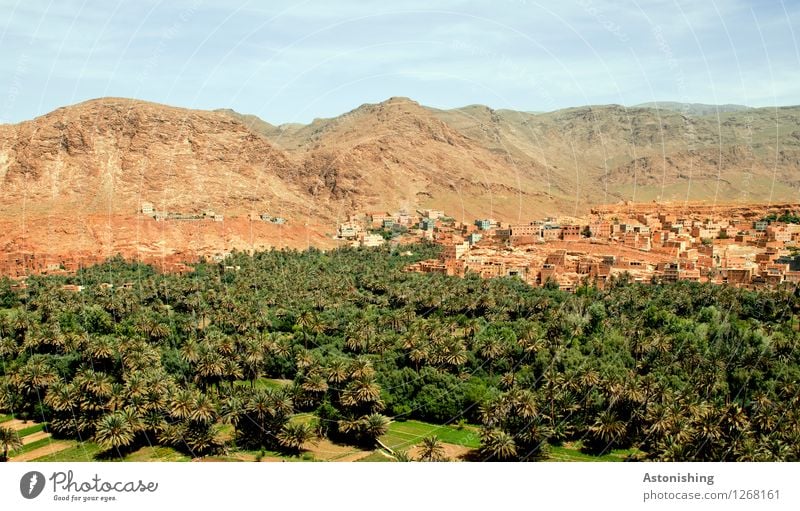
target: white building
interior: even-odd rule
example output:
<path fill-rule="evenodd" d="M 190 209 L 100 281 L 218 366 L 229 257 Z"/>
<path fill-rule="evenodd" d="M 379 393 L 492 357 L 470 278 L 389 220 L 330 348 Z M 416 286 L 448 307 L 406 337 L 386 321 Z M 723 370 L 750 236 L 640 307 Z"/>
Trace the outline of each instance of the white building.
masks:
<path fill-rule="evenodd" d="M 383 245 L 385 242 L 384 238 L 379 234 L 363 233 L 360 239 L 360 243 L 362 247 L 377 247 Z"/>

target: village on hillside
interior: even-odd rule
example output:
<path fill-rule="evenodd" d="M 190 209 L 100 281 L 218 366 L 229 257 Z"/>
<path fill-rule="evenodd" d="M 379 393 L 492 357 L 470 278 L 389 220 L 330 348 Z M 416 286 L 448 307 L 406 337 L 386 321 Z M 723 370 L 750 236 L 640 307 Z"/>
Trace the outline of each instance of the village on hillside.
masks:
<path fill-rule="evenodd" d="M 30 250 L 5 250 L 0 260 L 0 276 L 7 276 L 17 280 L 23 280 L 29 275 L 72 275 L 82 268 L 102 263 L 109 256 L 98 251 L 84 250 L 50 252 Z M 227 247 L 220 247 L 208 252 L 199 252 L 184 248 L 173 250 L 142 250 L 141 245 L 128 244 L 118 250 L 122 255 L 153 266 L 162 272 L 175 273 L 186 273 L 192 271 L 191 264 L 202 257 L 219 263 L 232 253 Z M 220 225 L 226 220 L 226 216 L 210 208 L 197 211 L 169 211 L 158 209 L 152 202 L 142 201 L 136 212 L 136 219 L 163 225 L 174 224 L 196 224 L 199 228 Z M 246 221 L 283 227 L 287 224 L 287 218 L 266 212 L 250 211 L 246 217 Z M 67 286 L 71 291 L 74 286 Z"/>
<path fill-rule="evenodd" d="M 673 282 L 681 280 L 722 284 L 750 288 L 800 282 L 800 205 L 792 204 L 679 208 L 667 204 L 640 204 L 597 206 L 585 217 L 547 217 L 523 223 L 511 223 L 482 218 L 467 222 L 454 219 L 441 210 L 421 209 L 412 213 L 404 210 L 394 212 L 376 211 L 351 215 L 337 227 L 334 239 L 341 245 L 355 247 L 378 247 L 383 245 L 429 241 L 443 246 L 438 259 L 424 260 L 409 266 L 408 271 L 463 276 L 472 272 L 484 278 L 515 276 L 533 286 L 555 286 L 568 292 L 585 283 L 602 288 L 613 278 L 622 277 L 641 283 Z M 8 252 L 0 264 L 0 273 L 19 280 L 30 274 L 53 275 L 72 275 L 80 268 L 103 261 L 100 253 L 73 253 L 54 258 L 48 255 Z M 191 270 L 190 264 L 201 255 L 221 263 L 230 252 L 222 250 L 216 253 L 198 254 L 183 251 L 138 259 L 166 272 L 184 273 Z M 138 212 L 142 217 L 154 222 L 224 221 L 223 215 L 209 209 L 198 213 L 157 211 L 149 202 L 143 202 Z M 247 218 L 250 222 L 284 225 L 288 219 L 267 213 L 250 212 Z"/>
<path fill-rule="evenodd" d="M 789 210 L 776 211 L 759 218 L 753 218 L 753 212 L 741 208 L 723 209 L 713 214 L 703 209 L 681 213 L 654 205 L 650 207 L 637 207 L 627 213 L 616 208 L 595 207 L 587 219 L 549 217 L 524 223 L 504 223 L 489 219 L 477 219 L 471 223 L 457 221 L 438 210 L 424 209 L 413 214 L 403 211 L 393 213 L 375 212 L 352 216 L 338 227 L 337 238 L 352 246 L 379 246 L 390 241 L 401 242 L 428 240 L 443 246 L 440 258 L 414 263 L 408 271 L 463 276 L 471 271 L 483 277 L 516 276 L 533 286 L 556 285 L 563 290 L 573 290 L 584 282 L 603 288 L 611 278 L 626 275 L 633 281 L 644 283 L 672 282 L 682 280 L 733 285 L 739 287 L 775 286 L 783 282 L 800 283 L 800 218 Z"/>

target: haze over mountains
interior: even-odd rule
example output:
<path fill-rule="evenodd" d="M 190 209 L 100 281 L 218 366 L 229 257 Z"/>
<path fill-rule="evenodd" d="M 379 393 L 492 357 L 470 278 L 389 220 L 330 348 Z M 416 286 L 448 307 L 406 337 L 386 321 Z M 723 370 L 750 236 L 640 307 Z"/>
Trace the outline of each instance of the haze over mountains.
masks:
<path fill-rule="evenodd" d="M 197 111 L 127 99 L 103 98 L 65 107 L 30 121 L 0 127 L 0 219 L 9 229 L 2 240 L 7 248 L 24 237 L 35 242 L 37 218 L 50 238 L 59 237 L 54 221 L 73 226 L 94 215 L 133 217 L 142 201 L 153 202 L 159 210 L 190 212 L 210 208 L 232 218 L 254 211 L 281 214 L 293 225 L 319 224 L 315 237 L 320 239 L 350 212 L 380 209 L 435 207 L 462 219 L 490 216 L 506 221 L 526 221 L 544 214 L 582 214 L 593 204 L 631 200 L 746 202 L 795 201 L 800 197 L 800 107 L 752 108 L 726 104 L 707 116 L 708 106 L 659 103 L 651 107 L 587 106 L 534 114 L 474 105 L 451 110 L 430 109 L 404 97 L 364 105 L 333 119 L 318 119 L 309 124 L 274 126 L 264 119 L 227 110 Z M 110 244 L 119 235 L 109 226 Z M 98 234 L 83 233 L 89 242 Z"/>

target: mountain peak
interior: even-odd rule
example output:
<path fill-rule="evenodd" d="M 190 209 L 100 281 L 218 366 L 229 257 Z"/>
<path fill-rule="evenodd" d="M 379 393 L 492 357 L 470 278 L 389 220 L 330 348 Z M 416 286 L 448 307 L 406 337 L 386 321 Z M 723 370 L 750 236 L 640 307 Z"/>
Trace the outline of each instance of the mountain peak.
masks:
<path fill-rule="evenodd" d="M 405 109 L 425 109 L 419 103 L 407 97 L 395 96 L 397 97 L 391 97 L 378 103 L 364 103 L 347 114 L 346 115 L 358 113 L 384 112 L 388 110 Z"/>
<path fill-rule="evenodd" d="M 380 103 L 383 104 L 411 104 L 419 106 L 419 103 L 407 97 L 401 96 L 393 96 Z"/>

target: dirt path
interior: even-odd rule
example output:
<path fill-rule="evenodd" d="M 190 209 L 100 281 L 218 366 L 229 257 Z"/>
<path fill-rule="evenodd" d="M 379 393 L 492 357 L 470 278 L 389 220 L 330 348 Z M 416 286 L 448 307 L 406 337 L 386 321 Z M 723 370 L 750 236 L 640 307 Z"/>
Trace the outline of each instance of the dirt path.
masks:
<path fill-rule="evenodd" d="M 317 460 L 328 461 L 355 461 L 354 457 L 357 459 L 370 455 L 373 451 L 365 451 L 352 446 L 346 445 L 336 444 L 327 439 L 319 439 L 312 443 L 310 442 L 303 445 L 304 450 L 312 453 Z"/>
<path fill-rule="evenodd" d="M 330 461 L 339 462 L 355 462 L 370 455 L 374 453 L 371 451 L 359 451 L 344 456 L 333 459 Z"/>
<path fill-rule="evenodd" d="M 9 459 L 9 461 L 14 462 L 31 461 L 48 455 L 53 454 L 68 448 L 71 446 L 71 442 L 61 441 L 55 441 L 52 443 L 47 445 L 22 454 Z"/>
<path fill-rule="evenodd" d="M 13 419 L 2 423 L 2 426 L 17 431 L 36 425 L 37 423 L 33 421 L 27 420 L 29 421 L 23 421 L 19 419 Z"/>
<path fill-rule="evenodd" d="M 444 450 L 444 457 L 450 461 L 461 461 L 464 456 L 469 453 L 471 449 L 463 446 L 441 442 L 441 444 Z M 413 459 L 418 459 L 421 451 L 421 447 L 418 444 L 409 449 L 409 453 Z"/>
<path fill-rule="evenodd" d="M 25 445 L 51 436 L 50 434 L 44 431 L 38 431 L 40 432 L 33 433 L 22 438 L 22 444 Z"/>

